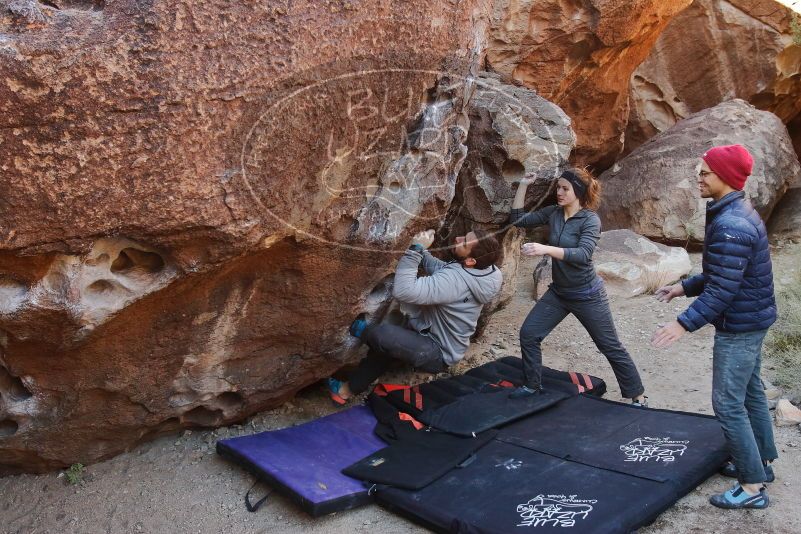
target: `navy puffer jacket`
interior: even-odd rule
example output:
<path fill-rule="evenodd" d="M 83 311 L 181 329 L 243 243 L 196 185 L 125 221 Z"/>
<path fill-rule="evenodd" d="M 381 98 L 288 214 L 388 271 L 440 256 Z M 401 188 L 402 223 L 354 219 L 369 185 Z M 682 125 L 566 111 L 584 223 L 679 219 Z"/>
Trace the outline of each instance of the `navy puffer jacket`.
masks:
<path fill-rule="evenodd" d="M 685 280 L 682 284 L 688 297 L 700 295 L 687 310 L 678 317 L 679 323 L 688 331 L 692 332 L 710 322 L 719 331 L 738 333 L 767 329 L 775 322 L 777 314 L 768 239 L 764 223 L 740 190 L 728 194 L 716 202 L 709 203 L 707 207 L 703 259 L 703 273 Z"/>

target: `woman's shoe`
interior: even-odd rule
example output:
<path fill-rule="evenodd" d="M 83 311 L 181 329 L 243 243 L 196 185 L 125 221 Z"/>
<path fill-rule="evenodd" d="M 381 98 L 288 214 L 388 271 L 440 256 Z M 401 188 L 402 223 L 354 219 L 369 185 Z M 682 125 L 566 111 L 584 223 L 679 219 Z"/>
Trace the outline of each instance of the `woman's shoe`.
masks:
<path fill-rule="evenodd" d="M 509 399 L 516 399 L 527 398 L 533 396 L 538 395 L 542 392 L 542 388 L 533 389 L 526 386 L 521 386 L 513 390 L 509 395 Z"/>
<path fill-rule="evenodd" d="M 648 406 L 648 398 L 649 397 L 645 396 L 640 401 L 632 399 L 631 404 L 632 406 L 642 408 L 647 408 Z"/>

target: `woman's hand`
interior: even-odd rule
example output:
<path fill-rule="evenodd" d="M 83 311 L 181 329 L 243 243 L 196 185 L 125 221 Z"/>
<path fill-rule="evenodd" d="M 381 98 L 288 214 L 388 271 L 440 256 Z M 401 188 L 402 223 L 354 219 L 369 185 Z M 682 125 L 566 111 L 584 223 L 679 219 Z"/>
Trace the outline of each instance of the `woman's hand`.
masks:
<path fill-rule="evenodd" d="M 512 206 L 511 204 L 512 209 L 520 209 L 524 207 L 525 199 L 528 186 L 534 182 L 536 178 L 534 175 L 526 175 L 518 181 L 518 186 L 513 199 Z"/>
<path fill-rule="evenodd" d="M 521 253 L 526 256 L 538 256 L 549 255 L 550 249 L 554 248 L 540 243 L 532 242 L 524 243 L 521 247 Z"/>

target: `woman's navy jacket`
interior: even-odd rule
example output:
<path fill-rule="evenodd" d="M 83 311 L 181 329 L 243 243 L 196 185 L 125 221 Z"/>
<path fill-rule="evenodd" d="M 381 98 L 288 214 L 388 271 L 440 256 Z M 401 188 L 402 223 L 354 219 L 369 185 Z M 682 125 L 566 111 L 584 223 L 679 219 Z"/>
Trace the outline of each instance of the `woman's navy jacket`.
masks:
<path fill-rule="evenodd" d="M 716 202 L 709 203 L 707 207 L 703 259 L 703 273 L 681 282 L 688 297 L 700 295 L 687 310 L 678 317 L 678 322 L 688 331 L 692 332 L 710 322 L 719 331 L 739 333 L 766 329 L 775 322 L 777 314 L 768 239 L 764 223 L 740 190 L 728 194 Z"/>

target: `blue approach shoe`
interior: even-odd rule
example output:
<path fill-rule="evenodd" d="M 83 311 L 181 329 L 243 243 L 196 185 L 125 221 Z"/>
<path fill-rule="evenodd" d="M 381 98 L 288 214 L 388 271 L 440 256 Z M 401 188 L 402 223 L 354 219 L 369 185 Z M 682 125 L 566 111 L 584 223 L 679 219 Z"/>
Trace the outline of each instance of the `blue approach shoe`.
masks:
<path fill-rule="evenodd" d="M 769 501 L 767 494 L 764 487 L 761 488 L 759 493 L 755 495 L 750 495 L 737 483 L 733 488 L 721 494 L 714 495 L 708 500 L 711 504 L 717 507 L 725 509 L 763 509 L 768 507 Z"/>
<path fill-rule="evenodd" d="M 360 314 L 353 322 L 350 326 L 349 331 L 352 336 L 356 337 L 361 339 L 367 326 L 367 322 L 364 314 Z"/>
<path fill-rule="evenodd" d="M 533 389 L 526 386 L 520 386 L 510 393 L 509 396 L 510 399 L 516 399 L 527 398 L 542 393 L 542 388 Z"/>
<path fill-rule="evenodd" d="M 738 478 L 739 473 L 735 465 L 731 462 L 727 462 L 720 470 L 719 473 L 725 476 L 733 478 Z M 771 465 L 767 464 L 764 464 L 764 467 L 766 478 L 765 482 L 770 483 L 775 481 L 775 474 Z"/>

